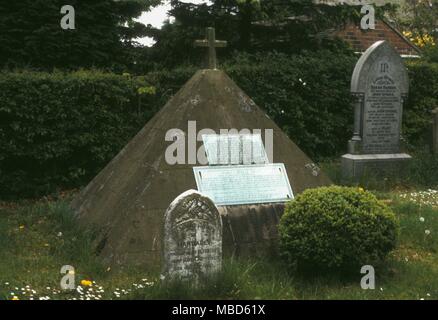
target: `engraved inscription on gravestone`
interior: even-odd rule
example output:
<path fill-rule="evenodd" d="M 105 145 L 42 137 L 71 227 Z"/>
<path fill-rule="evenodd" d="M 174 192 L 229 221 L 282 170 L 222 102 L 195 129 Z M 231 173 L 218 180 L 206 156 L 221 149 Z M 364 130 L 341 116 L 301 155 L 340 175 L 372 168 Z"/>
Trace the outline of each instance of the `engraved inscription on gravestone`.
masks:
<path fill-rule="evenodd" d="M 407 70 L 399 53 L 386 41 L 378 41 L 365 51 L 357 63 L 352 76 L 351 85 L 351 93 L 356 98 L 354 102 L 354 133 L 352 138 L 349 142 L 349 153 L 342 156 L 342 170 L 344 177 L 358 178 L 368 173 L 390 173 L 397 172 L 405 161 L 411 159 L 409 155 L 401 152 L 401 137 L 403 105 L 409 90 L 409 82 Z"/>
<path fill-rule="evenodd" d="M 164 268 L 163 273 L 168 278 L 192 279 L 196 281 L 205 276 L 220 271 L 222 262 L 222 222 L 217 208 L 211 199 L 194 190 L 189 190 L 177 197 L 170 205 L 165 214 L 164 233 L 163 254 Z"/>
<path fill-rule="evenodd" d="M 252 164 L 263 164 L 269 162 L 260 134 L 207 134 L 202 136 L 203 141 L 209 165 L 236 165 L 243 164 L 247 165 Z"/>
<path fill-rule="evenodd" d="M 397 153 L 400 149 L 400 129 L 402 105 L 402 100 L 401 93 L 395 81 L 391 76 L 392 63 L 389 61 L 382 60 L 373 66 L 376 70 L 370 73 L 368 87 L 365 96 L 363 135 L 363 143 L 362 152 L 367 153 Z"/>
<path fill-rule="evenodd" d="M 258 203 L 265 203 L 286 202 L 294 197 L 284 165 L 285 164 L 266 164 L 262 165 L 253 165 L 193 167 L 198 190 L 212 199 L 216 205 L 232 205 Z"/>

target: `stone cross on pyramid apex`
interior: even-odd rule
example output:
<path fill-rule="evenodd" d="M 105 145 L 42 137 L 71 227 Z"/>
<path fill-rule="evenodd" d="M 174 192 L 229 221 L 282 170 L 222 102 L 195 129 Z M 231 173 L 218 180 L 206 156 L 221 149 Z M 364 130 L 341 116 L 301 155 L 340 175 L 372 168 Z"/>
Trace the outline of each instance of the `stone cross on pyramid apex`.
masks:
<path fill-rule="evenodd" d="M 215 33 L 215 29 L 211 27 L 208 28 L 206 28 L 206 39 L 200 40 L 196 40 L 194 44 L 198 47 L 207 47 L 208 49 L 208 68 L 211 69 L 217 69 L 217 65 L 216 48 L 219 47 L 226 47 L 228 42 L 224 41 L 216 40 Z"/>

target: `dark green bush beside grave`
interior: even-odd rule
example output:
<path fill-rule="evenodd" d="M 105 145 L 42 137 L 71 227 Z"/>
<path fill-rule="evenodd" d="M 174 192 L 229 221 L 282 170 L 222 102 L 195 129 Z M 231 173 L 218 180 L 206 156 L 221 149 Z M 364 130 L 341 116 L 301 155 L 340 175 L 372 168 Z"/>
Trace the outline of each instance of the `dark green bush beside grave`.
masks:
<path fill-rule="evenodd" d="M 408 63 L 409 76 L 411 85 L 410 89 L 409 98 L 404 109 L 404 136 L 409 147 L 413 148 L 430 143 L 431 136 L 431 122 L 432 118 L 431 111 L 438 107 L 438 63 L 428 63 L 421 60 L 415 61 Z"/>
<path fill-rule="evenodd" d="M 57 187 L 64 188 L 79 185 L 86 182 L 95 175 L 99 168 L 106 164 L 155 112 L 147 101 L 154 90 L 142 77 L 132 78 L 128 75 L 119 75 L 96 72 L 78 72 L 69 74 L 21 72 L 19 73 L 0 73 L 0 194 L 2 198 L 13 196 L 34 196 L 54 191 Z"/>
<path fill-rule="evenodd" d="M 327 269 L 351 268 L 354 272 L 359 266 L 381 262 L 389 252 L 395 248 L 398 229 L 396 218 L 392 211 L 385 205 L 378 201 L 374 195 L 361 189 L 333 186 L 307 190 L 287 205 L 279 226 L 280 242 L 280 252 L 290 266 L 298 266 L 299 270 L 308 271 Z"/>

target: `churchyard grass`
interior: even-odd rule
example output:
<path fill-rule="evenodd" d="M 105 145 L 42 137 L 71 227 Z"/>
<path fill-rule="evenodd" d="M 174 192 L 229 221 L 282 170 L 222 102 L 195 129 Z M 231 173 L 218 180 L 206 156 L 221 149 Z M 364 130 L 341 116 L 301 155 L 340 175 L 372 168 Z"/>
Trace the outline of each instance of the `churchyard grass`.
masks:
<path fill-rule="evenodd" d="M 1 203 L 0 211 L 0 299 L 90 299 L 278 299 L 438 299 L 438 208 L 430 205 L 438 203 L 438 192 L 429 192 L 429 200 L 424 203 L 423 198 L 405 196 L 406 192 L 379 193 L 378 197 L 385 200 L 395 211 L 400 222 L 400 239 L 396 250 L 391 253 L 384 265 L 376 266 L 376 290 L 364 290 L 360 288 L 361 270 L 354 270 L 349 274 L 328 275 L 323 269 L 319 275 L 301 275 L 286 269 L 278 259 L 262 260 L 225 260 L 222 272 L 197 288 L 191 287 L 183 283 L 160 281 L 159 271 L 146 272 L 140 268 L 120 270 L 105 268 L 93 255 L 91 243 L 92 235 L 81 232 L 72 219 L 68 206 L 68 199 L 47 199 L 36 202 Z M 69 293 L 60 291 L 60 270 L 63 265 L 75 266 L 76 284 L 81 288 Z"/>
<path fill-rule="evenodd" d="M 434 155 L 425 149 L 414 152 L 408 152 L 413 156 L 403 169 L 397 172 L 396 175 L 386 174 L 375 174 L 369 172 L 357 181 L 351 179 L 347 179 L 342 176 L 341 164 L 340 160 L 334 160 L 333 158 L 325 159 L 320 159 L 319 163 L 322 169 L 330 178 L 336 184 L 343 185 L 360 186 L 368 190 L 378 190 L 381 192 L 393 192 L 399 190 L 399 192 L 412 193 L 419 191 L 425 196 L 429 189 L 438 189 L 438 155 Z"/>

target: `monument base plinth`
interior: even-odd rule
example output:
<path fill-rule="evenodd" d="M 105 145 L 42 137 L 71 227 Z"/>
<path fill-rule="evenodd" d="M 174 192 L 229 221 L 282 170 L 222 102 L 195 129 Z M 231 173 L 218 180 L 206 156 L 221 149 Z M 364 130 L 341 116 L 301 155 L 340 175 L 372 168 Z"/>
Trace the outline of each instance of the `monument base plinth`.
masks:
<path fill-rule="evenodd" d="M 341 162 L 343 178 L 349 179 L 358 180 L 365 175 L 381 174 L 385 175 L 398 174 L 403 167 L 412 157 L 405 153 L 399 153 L 395 154 L 346 154 L 342 157 Z"/>

